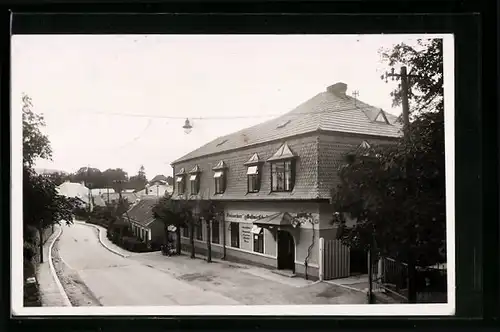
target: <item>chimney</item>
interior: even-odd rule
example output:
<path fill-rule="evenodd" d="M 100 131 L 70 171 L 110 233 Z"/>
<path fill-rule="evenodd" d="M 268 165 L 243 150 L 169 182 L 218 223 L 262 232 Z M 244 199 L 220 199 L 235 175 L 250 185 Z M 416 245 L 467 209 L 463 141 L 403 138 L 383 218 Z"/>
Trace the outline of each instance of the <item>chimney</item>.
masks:
<path fill-rule="evenodd" d="M 340 82 L 337 83 L 332 85 L 328 87 L 327 86 L 327 91 L 335 94 L 341 96 L 346 96 L 347 84 Z"/>

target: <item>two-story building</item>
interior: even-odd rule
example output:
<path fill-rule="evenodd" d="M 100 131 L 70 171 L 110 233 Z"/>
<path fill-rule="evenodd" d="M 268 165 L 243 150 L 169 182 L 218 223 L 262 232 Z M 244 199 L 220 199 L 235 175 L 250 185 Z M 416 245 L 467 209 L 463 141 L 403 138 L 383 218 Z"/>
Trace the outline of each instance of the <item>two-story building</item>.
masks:
<path fill-rule="evenodd" d="M 383 143 L 396 140 L 400 135 L 400 126 L 396 121 L 396 117 L 347 95 L 347 84 L 337 83 L 300 105 L 295 109 L 277 118 L 216 139 L 172 162 L 174 181 L 173 199 L 198 199 L 209 198 L 216 201 L 224 216 L 212 223 L 211 234 L 206 234 L 206 227 L 201 222 L 195 229 L 195 240 L 197 251 L 204 252 L 208 235 L 212 243 L 212 251 L 217 255 L 226 252 L 226 258 L 289 271 L 298 275 L 318 276 L 318 238 L 333 239 L 337 237 L 337 227 L 333 222 L 333 210 L 330 204 L 331 192 L 338 185 L 338 168 L 344 164 L 344 155 L 361 145 Z M 182 244 L 188 246 L 189 230 L 185 229 L 182 235 Z"/>

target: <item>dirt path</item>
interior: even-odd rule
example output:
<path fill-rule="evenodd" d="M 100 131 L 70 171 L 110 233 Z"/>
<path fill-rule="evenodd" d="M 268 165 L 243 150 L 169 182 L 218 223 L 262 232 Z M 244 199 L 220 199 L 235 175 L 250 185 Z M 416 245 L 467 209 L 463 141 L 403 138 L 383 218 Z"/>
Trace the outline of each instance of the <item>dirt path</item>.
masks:
<path fill-rule="evenodd" d="M 101 306 L 101 304 L 97 298 L 85 284 L 80 277 L 77 272 L 67 265 L 60 257 L 58 246 L 59 238 L 54 244 L 52 250 L 52 259 L 56 273 L 59 278 L 64 289 L 67 294 L 70 301 L 73 306 Z"/>

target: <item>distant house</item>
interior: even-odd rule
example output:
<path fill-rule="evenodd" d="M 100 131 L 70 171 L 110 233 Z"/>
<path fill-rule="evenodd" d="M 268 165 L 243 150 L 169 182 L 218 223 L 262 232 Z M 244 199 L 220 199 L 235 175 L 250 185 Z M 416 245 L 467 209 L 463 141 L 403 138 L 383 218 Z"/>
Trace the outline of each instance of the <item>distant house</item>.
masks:
<path fill-rule="evenodd" d="M 158 248 L 163 242 L 164 230 L 164 226 L 162 222 L 155 219 L 152 210 L 155 205 L 158 201 L 155 197 L 143 197 L 130 208 L 123 216 L 125 221 L 130 224 L 130 226 L 133 232 L 138 238 L 152 246 L 154 248 Z"/>
<path fill-rule="evenodd" d="M 82 183 L 75 183 L 67 181 L 56 187 L 59 194 L 66 197 L 70 197 L 78 199 L 81 203 L 81 208 L 88 208 L 90 203 L 90 208 L 93 209 L 93 205 L 89 197 L 89 189 Z"/>
<path fill-rule="evenodd" d="M 99 195 L 110 193 L 110 194 L 115 193 L 115 190 L 112 188 L 93 188 L 95 189 L 91 189 L 91 194 L 94 196 L 101 196 Z"/>
<path fill-rule="evenodd" d="M 105 202 L 114 203 L 118 202 L 120 195 L 119 193 L 115 193 L 109 194 L 109 198 L 107 193 L 104 194 L 101 194 L 101 197 Z M 135 193 L 132 193 L 122 192 L 122 198 L 126 200 L 130 203 L 133 204 L 131 203 L 137 202 L 136 201 L 138 197 Z"/>
<path fill-rule="evenodd" d="M 163 175 L 156 175 L 143 189 L 136 191 L 136 194 L 141 197 L 144 196 L 148 196 L 163 197 L 167 192 L 170 196 L 173 192 L 173 186 L 167 184 L 167 178 Z"/>

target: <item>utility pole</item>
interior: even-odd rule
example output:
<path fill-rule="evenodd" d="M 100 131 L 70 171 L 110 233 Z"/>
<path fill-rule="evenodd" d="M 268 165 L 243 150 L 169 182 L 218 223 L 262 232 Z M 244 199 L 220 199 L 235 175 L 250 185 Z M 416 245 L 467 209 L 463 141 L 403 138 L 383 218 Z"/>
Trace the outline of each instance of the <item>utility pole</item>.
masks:
<path fill-rule="evenodd" d="M 404 126 L 403 131 L 405 139 L 411 140 L 409 113 L 409 77 L 416 77 L 416 75 L 408 75 L 406 66 L 402 66 L 399 74 L 394 73 L 394 68 L 392 68 L 391 73 L 385 73 L 385 79 L 387 83 L 387 77 L 391 77 L 393 81 L 395 78 L 401 80 L 402 117 Z M 408 279 L 408 303 L 417 303 L 416 280 L 416 272 L 415 259 L 412 247 L 415 241 L 414 226 L 411 222 L 408 232 L 409 240 L 409 248 L 407 249 Z M 408 181 L 407 182 L 407 189 L 408 195 L 414 195 L 414 192 L 412 179 L 409 179 L 411 164 L 409 158 L 406 158 L 406 172 Z M 411 212 L 407 210 L 406 215 L 407 220 L 411 219 L 410 214 Z"/>

